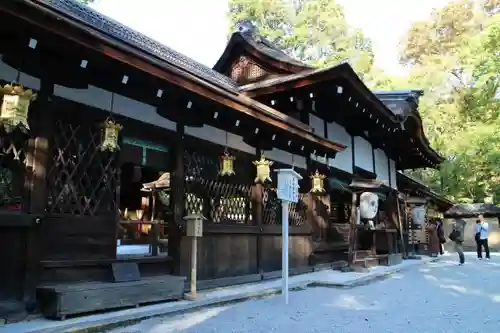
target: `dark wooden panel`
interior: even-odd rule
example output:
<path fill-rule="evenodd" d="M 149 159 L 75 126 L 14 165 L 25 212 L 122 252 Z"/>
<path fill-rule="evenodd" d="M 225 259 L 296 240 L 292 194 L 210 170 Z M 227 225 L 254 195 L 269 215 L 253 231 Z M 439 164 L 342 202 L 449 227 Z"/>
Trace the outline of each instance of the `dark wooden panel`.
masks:
<path fill-rule="evenodd" d="M 80 314 L 85 313 L 134 306 L 147 303 L 181 299 L 183 295 L 185 282 L 186 278 L 174 276 L 165 275 L 159 277 L 143 279 L 139 281 L 114 283 L 92 282 L 88 283 L 53 285 L 41 286 L 37 288 L 37 294 L 42 313 L 47 317 L 52 318 L 60 318 L 64 319 L 66 315 Z"/>
<path fill-rule="evenodd" d="M 68 260 L 89 259 L 114 258 L 116 250 L 115 239 L 116 225 L 114 216 L 94 218 L 94 217 L 65 215 L 54 216 L 46 216 L 42 219 L 43 247 L 43 260 Z"/>
<path fill-rule="evenodd" d="M 262 244 L 262 248 L 261 267 L 264 272 L 269 272 L 281 270 L 282 252 L 281 253 L 282 245 L 282 240 L 281 236 L 262 236 L 261 240 Z M 312 236 L 289 236 L 289 267 L 294 268 L 308 266 L 311 254 L 313 249 L 312 244 Z"/>
<path fill-rule="evenodd" d="M 198 279 L 203 280 L 231 277 L 258 273 L 257 260 L 257 236 L 251 235 L 236 235 L 208 235 L 198 239 Z M 181 262 L 184 263 L 181 275 L 187 275 L 190 266 L 189 265 L 191 249 L 191 240 L 187 237 L 183 237 L 181 243 Z"/>
<path fill-rule="evenodd" d="M 11 299 L 18 299 L 22 296 L 22 292 L 24 277 L 24 260 L 26 253 L 26 228 L 10 228 L 2 227 L 0 230 L 0 265 L 1 269 L 0 278 L 0 300 Z"/>
<path fill-rule="evenodd" d="M 282 225 L 261 225 L 259 226 L 255 225 L 233 224 L 214 224 L 207 221 L 204 225 L 204 234 L 210 235 L 223 234 L 231 234 L 254 235 L 282 235 Z M 301 226 L 291 226 L 289 229 L 289 235 L 309 235 L 313 232 L 309 225 L 303 225 Z"/>
<path fill-rule="evenodd" d="M 158 257 L 145 257 L 127 258 L 126 260 L 116 259 L 80 260 L 68 260 L 58 261 L 50 260 L 42 261 L 42 268 L 41 281 L 44 283 L 71 283 L 97 281 L 106 282 L 111 282 L 113 278 L 111 267 L 112 263 L 117 262 L 133 262 L 138 264 L 141 277 L 151 277 L 168 274 L 172 273 L 172 258 L 160 256 Z"/>

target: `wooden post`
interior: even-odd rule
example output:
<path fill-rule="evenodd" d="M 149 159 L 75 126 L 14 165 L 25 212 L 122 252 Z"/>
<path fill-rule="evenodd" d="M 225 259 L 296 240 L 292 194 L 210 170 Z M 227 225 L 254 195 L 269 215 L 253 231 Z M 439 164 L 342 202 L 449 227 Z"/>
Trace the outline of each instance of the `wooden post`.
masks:
<path fill-rule="evenodd" d="M 50 156 L 49 145 L 49 138 L 53 132 L 53 115 L 51 111 L 50 99 L 53 94 L 54 84 L 46 79 L 42 79 L 38 100 L 34 106 L 32 112 L 34 112 L 34 130 L 35 138 L 30 140 L 31 147 L 27 162 L 31 167 L 31 175 L 28 177 L 29 183 L 26 184 L 29 189 L 29 211 L 32 215 L 34 220 L 34 226 L 28 229 L 26 240 L 25 276 L 24 281 L 24 301 L 30 308 L 32 303 L 36 302 L 35 290 L 38 283 L 40 272 L 40 262 L 43 250 L 42 247 L 43 236 L 42 232 L 43 216 L 47 200 L 46 179 L 49 167 Z M 30 169 L 28 165 L 27 170 Z"/>
<path fill-rule="evenodd" d="M 403 229 L 403 225 L 401 215 L 399 198 L 396 194 L 396 199 L 398 224 L 399 231 L 402 249 L 401 250 L 403 258 L 405 258 L 406 259 L 408 255 L 407 253 L 406 246 L 404 238 Z"/>
<path fill-rule="evenodd" d="M 263 212 L 264 208 L 263 204 L 264 190 L 264 186 L 261 184 L 253 184 L 251 188 L 250 198 L 251 204 L 252 224 L 257 225 L 262 233 L 263 216 Z M 256 252 L 257 265 L 258 273 L 261 274 L 263 273 L 262 260 L 262 235 L 258 233 L 257 237 Z M 258 144 L 256 150 L 256 159 L 260 159 L 261 150 Z M 248 180 L 253 183 L 255 174 L 251 173 L 250 172 L 251 178 Z"/>
<path fill-rule="evenodd" d="M 357 224 L 356 226 L 357 218 L 357 193 L 353 192 L 352 195 L 351 207 L 350 226 L 349 233 L 348 256 L 348 265 L 354 265 L 356 246 L 357 248 Z"/>
<path fill-rule="evenodd" d="M 190 293 L 185 295 L 185 298 L 189 300 L 195 300 L 197 297 L 197 254 L 198 256 L 197 247 L 197 238 L 202 237 L 203 233 L 203 221 L 206 219 L 200 215 L 189 215 L 184 218 L 186 221 L 186 234 L 190 239 L 191 243 L 190 266 Z"/>
<path fill-rule="evenodd" d="M 172 194 L 171 202 L 173 215 L 171 220 L 168 225 L 168 253 L 173 259 L 174 266 L 173 270 L 175 274 L 181 274 L 181 253 L 180 249 L 181 245 L 182 233 L 180 229 L 184 215 L 184 194 L 185 190 L 184 175 L 184 144 L 185 126 L 180 120 L 176 125 L 176 132 L 173 146 L 175 150 L 173 155 L 173 175 L 171 196 Z"/>

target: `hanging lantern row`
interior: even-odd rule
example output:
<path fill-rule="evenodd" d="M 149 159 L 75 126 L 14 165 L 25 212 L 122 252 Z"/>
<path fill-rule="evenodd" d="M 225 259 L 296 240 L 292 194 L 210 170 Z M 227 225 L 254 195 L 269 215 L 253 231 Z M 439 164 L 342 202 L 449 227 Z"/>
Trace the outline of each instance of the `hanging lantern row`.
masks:
<path fill-rule="evenodd" d="M 2 103 L 0 113 L 0 121 L 7 133 L 11 132 L 18 127 L 22 132 L 26 133 L 29 131 L 28 118 L 29 109 L 31 102 L 35 100 L 38 95 L 30 89 L 25 89 L 23 85 L 13 84 L 7 84 L 0 87 L 0 95 L 2 95 Z"/>
<path fill-rule="evenodd" d="M 118 142 L 119 134 L 122 128 L 122 126 L 111 119 L 107 119 L 103 124 L 103 139 L 102 143 L 100 147 L 101 151 L 105 151 L 114 152 L 120 150 Z"/>

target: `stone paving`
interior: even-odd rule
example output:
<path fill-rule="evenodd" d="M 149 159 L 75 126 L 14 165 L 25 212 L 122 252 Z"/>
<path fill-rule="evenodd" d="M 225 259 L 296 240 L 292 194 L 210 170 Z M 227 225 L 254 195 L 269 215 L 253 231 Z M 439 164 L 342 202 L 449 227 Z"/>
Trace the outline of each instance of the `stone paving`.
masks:
<path fill-rule="evenodd" d="M 445 256 L 440 262 L 414 267 L 406 271 L 394 274 L 383 280 L 351 289 L 339 289 L 319 287 L 290 293 L 290 304 L 286 306 L 281 295 L 229 305 L 207 308 L 200 311 L 176 316 L 153 318 L 125 328 L 115 329 L 107 333 L 218 333 L 269 332 L 332 333 L 393 333 L 431 332 L 435 333 L 448 332 L 452 333 L 499 332 L 500 322 L 500 287 L 500 256 L 493 256 L 491 261 L 480 261 L 468 253 L 465 266 L 458 266 L 456 255 Z"/>

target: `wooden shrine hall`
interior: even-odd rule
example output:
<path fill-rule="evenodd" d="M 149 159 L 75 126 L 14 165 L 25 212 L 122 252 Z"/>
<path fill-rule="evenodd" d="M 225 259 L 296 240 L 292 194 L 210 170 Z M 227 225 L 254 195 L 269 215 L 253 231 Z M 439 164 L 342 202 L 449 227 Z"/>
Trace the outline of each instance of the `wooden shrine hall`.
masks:
<path fill-rule="evenodd" d="M 347 63 L 320 71 L 290 57 L 260 36 L 246 23 L 234 34 L 213 70 L 72 0 L 20 0 L 0 2 L 0 96 L 1 103 L 0 160 L 0 227 L 1 249 L 0 317 L 13 322 L 32 310 L 54 318 L 183 298 L 190 272 L 191 241 L 185 216 L 201 216 L 205 219 L 195 255 L 199 289 L 278 278 L 281 274 L 281 206 L 276 194 L 276 168 L 294 168 L 303 178 L 299 183 L 299 201 L 289 206 L 290 274 L 309 272 L 319 265 L 390 264 L 390 255 L 401 255 L 402 230 L 398 204 L 397 171 L 409 168 L 436 167 L 443 161 L 426 140 L 417 108 L 420 91 L 371 93 Z M 372 217 L 364 217 L 365 198 L 376 201 L 379 208 Z"/>

